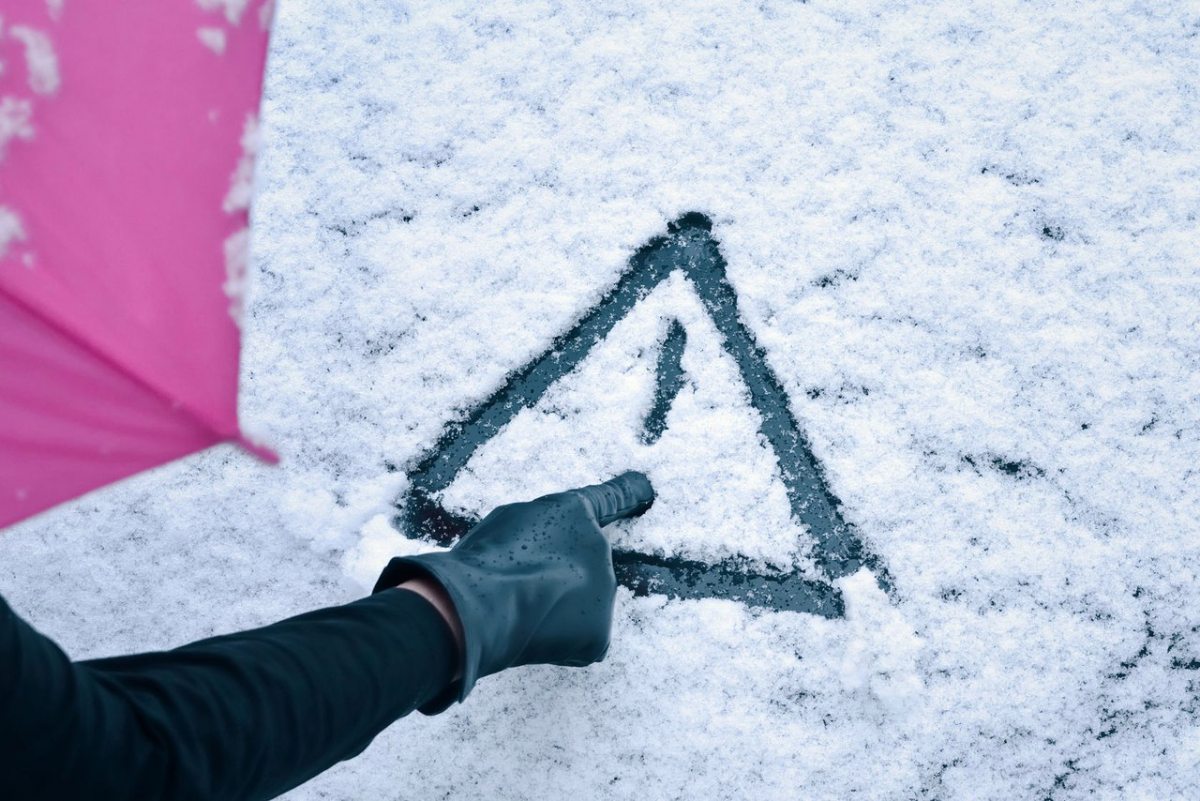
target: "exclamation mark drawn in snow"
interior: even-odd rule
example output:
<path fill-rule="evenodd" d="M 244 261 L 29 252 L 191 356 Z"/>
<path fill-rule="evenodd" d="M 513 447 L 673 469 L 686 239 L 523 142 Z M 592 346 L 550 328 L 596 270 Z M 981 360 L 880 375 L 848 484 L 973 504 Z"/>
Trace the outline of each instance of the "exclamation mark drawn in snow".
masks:
<path fill-rule="evenodd" d="M 635 253 L 625 274 L 602 300 L 536 358 L 508 377 L 501 387 L 458 422 L 450 423 L 437 444 L 409 470 L 410 488 L 397 503 L 396 527 L 411 538 L 449 546 L 478 521 L 447 509 L 440 498 L 479 449 L 503 430 L 522 410 L 534 408 L 555 382 L 571 373 L 635 306 L 669 277 L 679 271 L 693 287 L 730 357 L 759 417 L 759 432 L 775 454 L 792 517 L 814 537 L 813 560 L 822 576 L 816 579 L 794 571 L 772 571 L 753 566 L 750 559 L 734 557 L 708 562 L 615 548 L 613 565 L 619 582 L 640 595 L 660 593 L 679 598 L 713 597 L 738 600 L 754 606 L 811 613 L 837 619 L 845 615 L 845 602 L 836 582 L 866 567 L 886 586 L 887 578 L 875 557 L 865 551 L 855 529 L 841 516 L 840 505 L 790 408 L 788 398 L 753 335 L 741 320 L 736 293 L 727 279 L 725 263 L 706 216 L 691 212 L 671 224 L 666 235 L 653 239 Z M 688 335 L 680 322 L 673 319 L 659 348 L 654 399 L 642 425 L 641 441 L 649 446 L 664 435 L 671 406 L 685 385 L 683 360 Z"/>
<path fill-rule="evenodd" d="M 687 339 L 686 331 L 676 318 L 671 321 L 667 334 L 660 349 L 656 374 L 656 388 L 651 408 L 645 420 L 642 435 L 643 442 L 648 445 L 657 442 L 665 431 L 667 415 L 674 400 L 684 385 L 684 373 L 682 365 L 682 359 Z"/>

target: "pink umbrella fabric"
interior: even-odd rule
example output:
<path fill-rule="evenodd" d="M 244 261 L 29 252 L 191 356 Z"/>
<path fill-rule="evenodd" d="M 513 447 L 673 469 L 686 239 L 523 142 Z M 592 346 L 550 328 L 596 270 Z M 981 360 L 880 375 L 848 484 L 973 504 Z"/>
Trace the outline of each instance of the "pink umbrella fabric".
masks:
<path fill-rule="evenodd" d="M 113 4 L 70 0 L 6 0 L 0 10 L 0 528 L 120 478 L 221 442 L 235 442 L 269 461 L 275 456 L 243 437 L 237 415 L 241 296 L 248 241 L 247 214 L 256 124 L 271 8 L 260 0 L 122 0 Z"/>

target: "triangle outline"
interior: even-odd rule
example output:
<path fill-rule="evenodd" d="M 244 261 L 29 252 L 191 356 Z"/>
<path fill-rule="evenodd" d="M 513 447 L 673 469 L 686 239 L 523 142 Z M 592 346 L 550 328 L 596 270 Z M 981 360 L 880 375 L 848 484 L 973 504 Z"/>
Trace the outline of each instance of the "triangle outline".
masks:
<path fill-rule="evenodd" d="M 448 546 L 477 522 L 444 509 L 435 496 L 451 484 L 479 447 L 495 436 L 524 409 L 533 408 L 553 384 L 576 369 L 638 303 L 676 271 L 684 273 L 721 338 L 721 347 L 731 356 L 759 418 L 759 429 L 773 450 L 794 519 L 804 524 L 814 537 L 813 557 L 831 583 L 812 580 L 797 573 L 768 573 L 748 568 L 743 560 L 732 558 L 713 564 L 618 549 L 612 555 L 618 581 L 638 595 L 661 593 L 678 598 L 716 597 L 742 601 L 750 605 L 841 618 L 845 613 L 842 595 L 832 581 L 868 566 L 887 590 L 890 584 L 877 559 L 865 550 L 855 528 L 842 517 L 840 506 L 790 406 L 790 399 L 740 313 L 736 292 L 727 277 L 725 261 L 713 236 L 711 219 L 699 212 L 689 212 L 668 225 L 668 233 L 653 238 L 636 251 L 617 283 L 548 348 L 508 376 L 498 389 L 470 409 L 462 420 L 449 423 L 437 441 L 408 472 L 410 487 L 398 502 L 394 525 L 408 537 Z"/>

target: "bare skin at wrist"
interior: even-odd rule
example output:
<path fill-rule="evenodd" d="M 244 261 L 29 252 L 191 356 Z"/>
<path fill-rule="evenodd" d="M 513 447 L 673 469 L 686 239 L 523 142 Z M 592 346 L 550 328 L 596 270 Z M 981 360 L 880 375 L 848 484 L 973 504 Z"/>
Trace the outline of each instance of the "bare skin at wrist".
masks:
<path fill-rule="evenodd" d="M 464 651 L 464 637 L 461 622 L 450 597 L 443 587 L 436 581 L 430 578 L 421 577 L 402 582 L 397 588 L 418 594 L 430 603 L 445 621 L 451 632 L 456 645 L 458 657 L 456 664 L 456 669 L 453 679 L 457 679 L 461 676 Z"/>

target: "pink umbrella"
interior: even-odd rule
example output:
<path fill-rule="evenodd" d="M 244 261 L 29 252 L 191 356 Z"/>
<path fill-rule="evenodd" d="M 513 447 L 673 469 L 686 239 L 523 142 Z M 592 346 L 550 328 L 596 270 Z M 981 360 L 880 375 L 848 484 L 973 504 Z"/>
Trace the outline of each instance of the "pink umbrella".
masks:
<path fill-rule="evenodd" d="M 248 242 L 247 215 L 254 139 L 271 4 L 248 0 L 123 0 L 113 3 L 54 0 L 6 0 L 0 10 L 0 527 L 115 480 L 221 442 L 235 442 L 268 461 L 276 457 L 242 436 L 237 415 L 240 301 Z"/>

